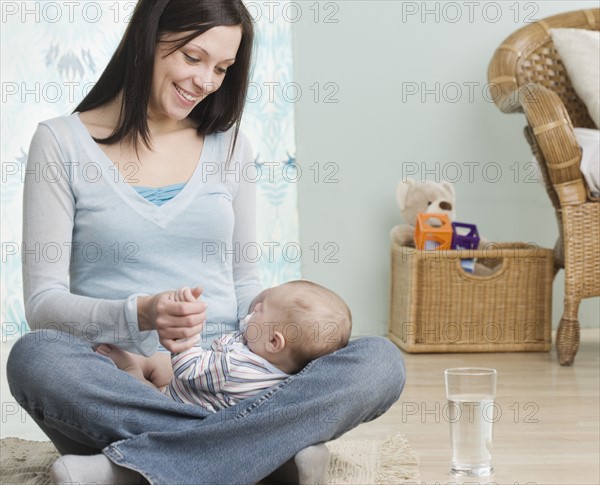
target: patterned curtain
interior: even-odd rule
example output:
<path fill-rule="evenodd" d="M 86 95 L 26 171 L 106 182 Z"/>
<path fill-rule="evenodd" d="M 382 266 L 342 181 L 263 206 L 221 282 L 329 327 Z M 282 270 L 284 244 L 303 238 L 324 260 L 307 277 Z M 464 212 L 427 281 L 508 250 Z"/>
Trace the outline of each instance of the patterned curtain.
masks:
<path fill-rule="evenodd" d="M 2 233 L 1 289 L 2 293 L 2 339 L 13 338 L 27 331 L 22 298 L 21 253 L 21 204 L 24 173 L 29 143 L 39 121 L 70 113 L 96 81 L 120 40 L 135 5 L 134 1 L 114 1 L 109 2 L 85 1 L 74 2 L 60 1 L 2 1 L 2 69 L 1 73 L 2 101 L 1 119 L 2 131 L 1 157 L 2 163 L 1 221 Z M 291 24 L 279 15 L 264 15 L 268 7 L 261 1 L 247 2 L 258 33 L 254 74 L 250 87 L 242 129 L 252 142 L 258 167 L 258 241 L 254 248 L 247 248 L 248 257 L 259 258 L 261 281 L 265 287 L 300 278 L 294 128 L 294 104 L 286 93 L 292 84 Z"/>

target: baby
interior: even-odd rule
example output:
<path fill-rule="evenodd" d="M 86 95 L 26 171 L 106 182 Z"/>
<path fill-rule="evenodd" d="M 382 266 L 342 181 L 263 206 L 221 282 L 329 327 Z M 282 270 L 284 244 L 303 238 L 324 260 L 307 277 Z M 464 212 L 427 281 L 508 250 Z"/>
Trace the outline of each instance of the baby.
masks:
<path fill-rule="evenodd" d="M 262 300 L 256 304 L 252 313 L 242 320 L 239 332 L 225 334 L 213 342 L 210 350 L 205 350 L 198 346 L 171 356 L 174 377 L 169 384 L 161 389 L 164 394 L 179 402 L 201 405 L 211 411 L 216 412 L 254 395 L 298 372 L 314 359 L 333 352 L 346 346 L 350 336 L 352 323 L 350 309 L 336 293 L 313 282 L 298 279 L 264 291 Z M 128 372 L 143 382 L 151 384 L 147 379 L 156 369 L 144 368 L 144 359 L 104 343 L 96 351 L 112 359 L 119 368 Z M 170 295 L 177 301 L 194 301 L 189 289 L 183 288 Z"/>

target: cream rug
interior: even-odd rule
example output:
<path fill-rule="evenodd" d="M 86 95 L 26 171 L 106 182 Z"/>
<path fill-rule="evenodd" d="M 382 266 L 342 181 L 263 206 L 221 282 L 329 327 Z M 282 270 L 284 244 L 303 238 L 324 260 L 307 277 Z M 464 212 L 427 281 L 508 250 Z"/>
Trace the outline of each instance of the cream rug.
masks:
<path fill-rule="evenodd" d="M 326 443 L 331 452 L 328 485 L 399 485 L 403 482 L 414 482 L 419 481 L 418 458 L 403 435 L 398 434 L 384 441 L 370 440 L 352 440 L 340 439 Z M 51 443 L 22 440 L 18 438 L 6 438 L 1 440 L 0 457 L 0 483 L 4 485 L 19 485 L 24 484 L 49 485 L 48 468 L 59 455 Z"/>
<path fill-rule="evenodd" d="M 418 466 L 418 455 L 411 448 L 405 436 L 401 434 L 397 434 L 384 441 L 374 440 L 352 440 L 340 439 L 326 443 L 331 453 L 328 476 L 328 485 L 400 485 L 404 482 L 417 482 L 420 478 Z"/>

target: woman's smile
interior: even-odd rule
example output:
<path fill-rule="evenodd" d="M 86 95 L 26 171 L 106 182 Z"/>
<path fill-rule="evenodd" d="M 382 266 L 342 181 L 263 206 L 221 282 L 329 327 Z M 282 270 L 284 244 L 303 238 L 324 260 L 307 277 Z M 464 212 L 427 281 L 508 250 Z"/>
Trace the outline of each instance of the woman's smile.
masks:
<path fill-rule="evenodd" d="M 190 94 L 184 90 L 179 86 L 177 84 L 173 83 L 173 87 L 174 86 L 179 98 L 185 106 L 193 106 L 200 98 L 199 96 L 195 97 Z"/>

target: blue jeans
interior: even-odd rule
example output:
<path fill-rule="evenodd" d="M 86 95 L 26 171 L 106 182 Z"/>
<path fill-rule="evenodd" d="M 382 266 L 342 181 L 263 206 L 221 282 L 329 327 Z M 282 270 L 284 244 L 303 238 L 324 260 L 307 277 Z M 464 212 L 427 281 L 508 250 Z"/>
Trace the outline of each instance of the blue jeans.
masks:
<path fill-rule="evenodd" d="M 218 413 L 211 413 L 198 406 L 177 403 L 117 368 L 111 360 L 93 351 L 92 344 L 55 330 L 41 330 L 26 334 L 13 346 L 7 364 L 8 379 L 12 395 L 49 436 L 61 453 L 103 453 L 114 463 L 137 471 L 152 484 L 231 484 L 254 483 L 265 477 L 307 446 L 335 439 L 361 423 L 372 420 L 384 413 L 399 397 L 405 383 L 405 371 L 400 351 L 384 337 L 366 337 L 351 341 L 346 348 L 313 361 L 300 372 L 277 385 Z"/>

